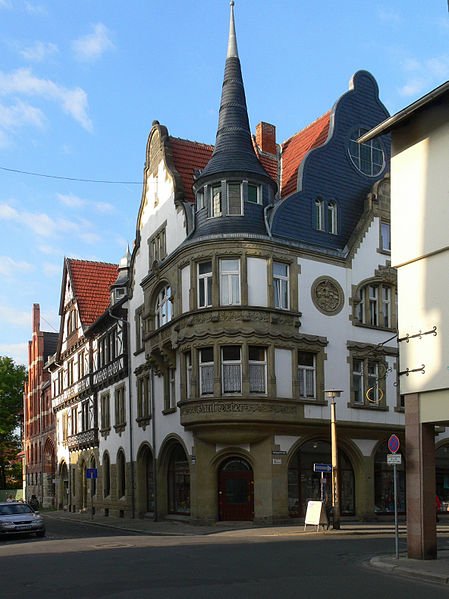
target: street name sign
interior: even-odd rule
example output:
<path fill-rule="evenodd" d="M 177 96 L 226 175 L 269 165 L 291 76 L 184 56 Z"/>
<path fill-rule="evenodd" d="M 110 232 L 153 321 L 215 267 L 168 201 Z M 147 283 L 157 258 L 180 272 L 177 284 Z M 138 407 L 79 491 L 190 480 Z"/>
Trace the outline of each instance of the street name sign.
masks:
<path fill-rule="evenodd" d="M 313 466 L 313 471 L 317 473 L 331 473 L 332 471 L 332 465 L 330 464 L 318 463 L 314 463 Z"/>

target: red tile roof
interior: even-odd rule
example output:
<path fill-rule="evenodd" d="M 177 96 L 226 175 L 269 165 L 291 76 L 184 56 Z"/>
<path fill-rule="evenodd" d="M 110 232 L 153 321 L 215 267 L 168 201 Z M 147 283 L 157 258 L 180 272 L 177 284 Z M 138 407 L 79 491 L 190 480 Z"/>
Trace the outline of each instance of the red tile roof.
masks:
<path fill-rule="evenodd" d="M 326 141 L 329 130 L 331 112 L 330 111 L 293 136 L 281 145 L 282 149 L 281 197 L 285 197 L 293 193 L 297 190 L 297 177 L 298 169 L 307 152 L 321 145 Z"/>
<path fill-rule="evenodd" d="M 214 146 L 174 137 L 169 138 L 175 167 L 181 177 L 184 187 L 184 193 L 187 201 L 194 202 L 194 195 L 192 189 L 194 181 L 194 171 L 204 169 L 212 154 Z"/>
<path fill-rule="evenodd" d="M 71 259 L 67 259 L 68 269 L 70 274 L 73 292 L 78 304 L 79 313 L 81 321 L 85 328 L 94 322 L 103 314 L 110 304 L 110 286 L 116 281 L 118 274 L 118 265 L 106 263 Z"/>

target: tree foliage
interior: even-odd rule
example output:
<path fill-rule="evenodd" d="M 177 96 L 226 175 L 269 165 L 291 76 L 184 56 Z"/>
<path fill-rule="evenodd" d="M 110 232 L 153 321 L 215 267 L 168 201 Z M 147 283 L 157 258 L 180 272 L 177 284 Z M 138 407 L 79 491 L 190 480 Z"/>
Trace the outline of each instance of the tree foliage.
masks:
<path fill-rule="evenodd" d="M 27 374 L 25 366 L 20 365 L 16 365 L 12 359 L 4 356 L 0 356 L 0 488 L 6 488 L 7 482 L 7 475 L 9 470 L 14 470 L 17 454 L 20 449 L 20 440 L 17 435 L 17 430 L 21 423 L 23 403 L 23 389 Z"/>

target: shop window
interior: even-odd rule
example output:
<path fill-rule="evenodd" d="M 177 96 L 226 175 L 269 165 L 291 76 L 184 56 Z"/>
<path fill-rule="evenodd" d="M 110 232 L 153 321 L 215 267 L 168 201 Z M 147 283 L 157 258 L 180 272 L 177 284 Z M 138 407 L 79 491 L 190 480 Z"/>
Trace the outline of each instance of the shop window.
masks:
<path fill-rule="evenodd" d="M 168 465 L 168 512 L 171 514 L 182 514 L 186 515 L 190 513 L 190 476 L 189 465 L 186 454 L 180 445 L 176 445 L 171 452 Z"/>
<path fill-rule="evenodd" d="M 108 452 L 103 453 L 103 491 L 104 497 L 108 497 L 110 495 L 111 489 L 110 465 L 110 460 Z"/>
<path fill-rule="evenodd" d="M 125 497 L 126 493 L 126 465 L 125 456 L 123 450 L 119 450 L 117 457 L 117 493 L 119 498 Z"/>

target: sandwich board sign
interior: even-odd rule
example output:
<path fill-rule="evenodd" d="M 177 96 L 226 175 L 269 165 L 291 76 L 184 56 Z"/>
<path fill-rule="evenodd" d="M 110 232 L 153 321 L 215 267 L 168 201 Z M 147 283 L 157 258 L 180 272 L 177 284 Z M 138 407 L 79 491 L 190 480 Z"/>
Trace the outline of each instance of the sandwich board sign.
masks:
<path fill-rule="evenodd" d="M 307 525 L 313 525 L 317 527 L 317 532 L 318 532 L 320 525 L 327 526 L 328 524 L 324 502 L 320 501 L 309 500 L 307 506 L 304 527 L 305 531 Z"/>

